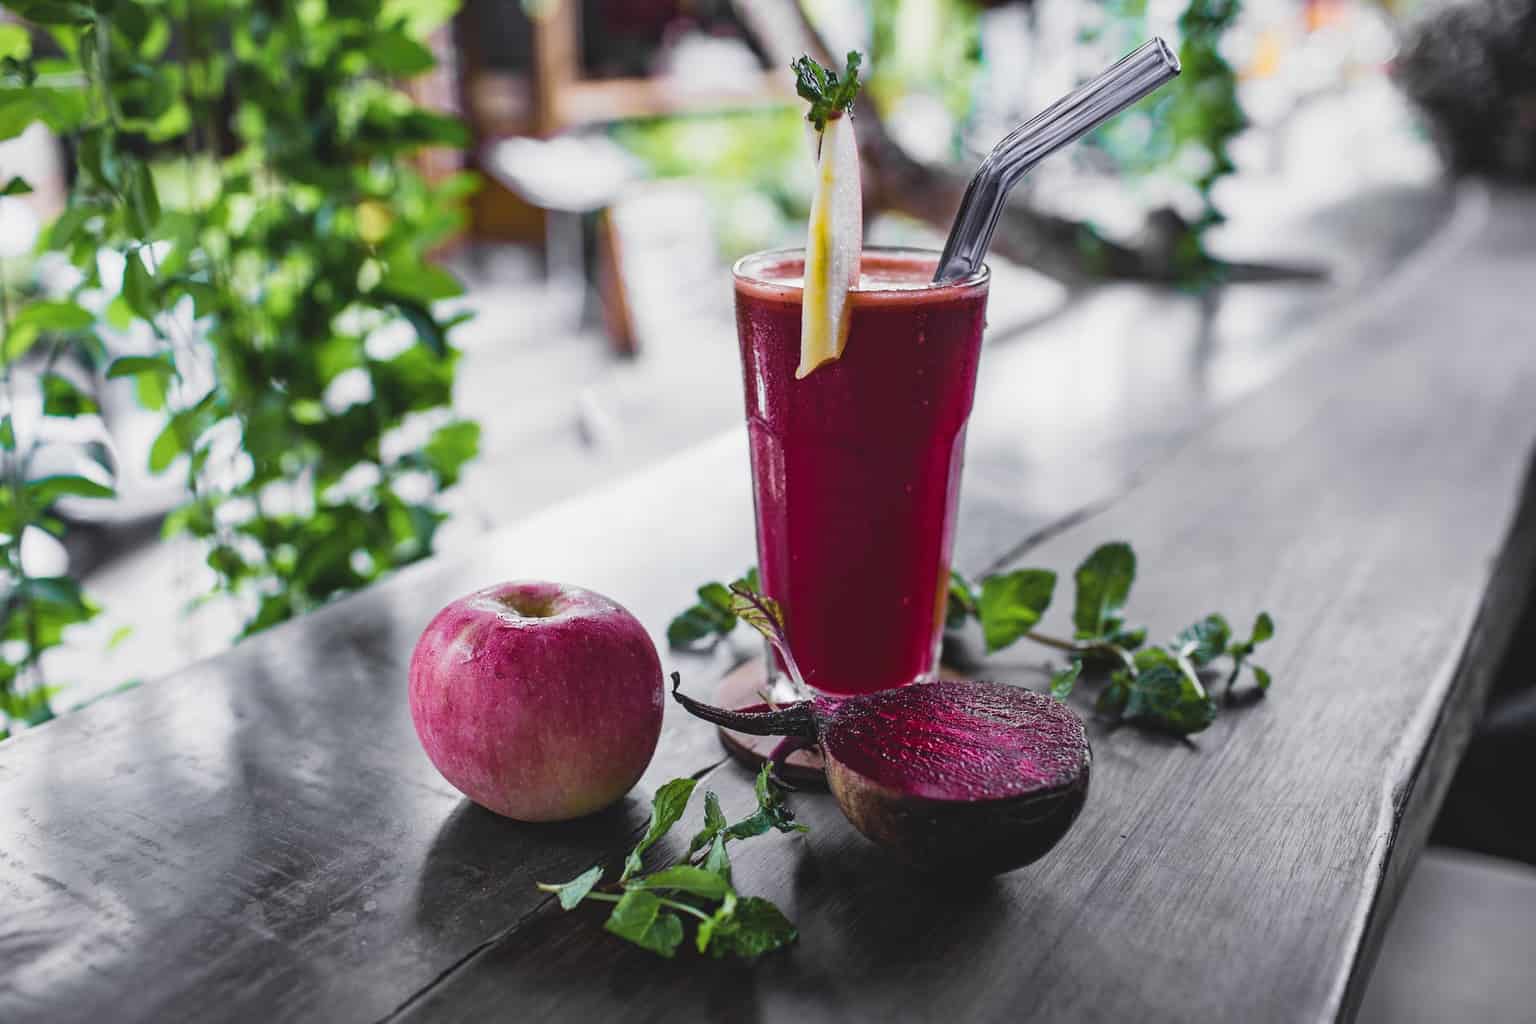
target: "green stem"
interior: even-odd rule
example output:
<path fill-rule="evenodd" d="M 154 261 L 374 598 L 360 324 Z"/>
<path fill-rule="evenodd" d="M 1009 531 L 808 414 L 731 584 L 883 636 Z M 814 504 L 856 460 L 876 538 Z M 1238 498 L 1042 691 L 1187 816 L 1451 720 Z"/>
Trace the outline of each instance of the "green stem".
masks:
<path fill-rule="evenodd" d="M 662 897 L 658 897 L 659 903 L 663 906 L 690 914 L 702 921 L 708 921 L 713 916 L 689 905 Z M 618 903 L 623 897 L 618 895 L 595 892 L 588 892 L 583 899 L 614 903 Z M 542 884 L 538 887 L 543 890 L 553 892 L 554 888 L 547 888 Z"/>
<path fill-rule="evenodd" d="M 1034 631 L 1025 632 L 1025 638 L 1049 647 L 1060 650 L 1079 658 L 1092 655 L 1107 656 L 1119 659 L 1125 667 L 1134 673 L 1135 669 L 1134 659 L 1130 652 L 1116 644 L 1083 644 Z"/>

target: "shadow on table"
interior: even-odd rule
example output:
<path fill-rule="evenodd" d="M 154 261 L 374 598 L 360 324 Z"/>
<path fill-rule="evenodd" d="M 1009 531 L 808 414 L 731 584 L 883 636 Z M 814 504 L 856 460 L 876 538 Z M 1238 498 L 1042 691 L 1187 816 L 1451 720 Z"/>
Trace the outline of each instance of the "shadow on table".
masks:
<path fill-rule="evenodd" d="M 415 920 L 435 932 L 479 924 L 497 932 L 545 901 L 546 895 L 533 888 L 537 882 L 564 882 L 597 862 L 620 855 L 644 827 L 649 813 L 646 804 L 632 794 L 604 811 L 570 822 L 526 823 L 499 816 L 466 799 L 444 820 L 423 862 L 415 900 Z"/>

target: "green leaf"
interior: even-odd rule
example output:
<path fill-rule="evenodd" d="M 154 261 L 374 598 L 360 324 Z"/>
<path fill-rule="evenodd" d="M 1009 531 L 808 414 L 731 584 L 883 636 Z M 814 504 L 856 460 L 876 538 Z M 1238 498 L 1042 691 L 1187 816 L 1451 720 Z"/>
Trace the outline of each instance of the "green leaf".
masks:
<path fill-rule="evenodd" d="M 167 355 L 154 356 L 123 356 L 114 360 L 106 372 L 107 378 L 112 379 L 145 374 L 156 374 L 168 378 L 175 374 L 175 366 Z"/>
<path fill-rule="evenodd" d="M 715 837 L 701 866 L 705 870 L 718 875 L 730 883 L 732 879 L 731 865 L 727 849 L 728 838 L 722 833 Z"/>
<path fill-rule="evenodd" d="M 442 488 L 450 487 L 458 481 L 462 467 L 478 454 L 481 431 L 479 424 L 467 420 L 450 423 L 435 430 L 423 448 L 423 456 L 427 464 L 438 475 Z"/>
<path fill-rule="evenodd" d="M 963 626 L 967 619 L 978 614 L 976 594 L 973 587 L 967 579 L 957 571 L 951 570 L 947 597 L 945 625 L 947 629 L 955 629 Z"/>
<path fill-rule="evenodd" d="M 719 582 L 709 582 L 698 588 L 698 602 L 674 618 L 669 625 L 667 633 L 669 646 L 675 649 L 687 649 L 706 639 L 713 642 L 730 634 L 737 624 L 731 592 Z M 756 591 L 756 569 L 752 570 L 733 585 Z"/>
<path fill-rule="evenodd" d="M 408 298 L 386 294 L 379 295 L 381 301 L 398 309 L 415 331 L 421 344 L 438 357 L 447 355 L 448 347 L 446 334 L 442 326 L 424 305 Z"/>
<path fill-rule="evenodd" d="M 851 109 L 860 87 L 859 72 L 862 56 L 858 51 L 849 51 L 846 56 L 845 68 L 842 78 L 830 68 L 826 68 L 806 54 L 791 63 L 791 69 L 795 74 L 797 94 L 811 105 L 806 118 L 819 131 L 824 131 L 827 121 Z"/>
<path fill-rule="evenodd" d="M 783 643 L 785 636 L 785 622 L 780 605 L 771 597 L 751 591 L 733 590 L 730 610 L 740 621 L 744 622 L 769 640 Z"/>
<path fill-rule="evenodd" d="M 1198 681 L 1174 652 L 1161 648 L 1152 648 L 1136 654 L 1136 670 L 1123 711 L 1124 719 L 1178 735 L 1187 735 L 1201 731 L 1213 722 L 1219 709 Z"/>
<path fill-rule="evenodd" d="M 574 909 L 600 881 L 604 872 L 601 865 L 597 865 L 568 882 L 556 885 L 540 883 L 538 889 L 556 894 L 560 905 L 566 911 Z"/>
<path fill-rule="evenodd" d="M 604 926 L 606 930 L 639 946 L 670 959 L 683 939 L 682 925 L 675 913 L 662 910 L 661 898 L 644 890 L 633 889 L 626 892 L 614 909 Z"/>
<path fill-rule="evenodd" d="M 43 376 L 42 383 L 44 400 L 43 409 L 45 415 L 72 417 L 99 412 L 99 407 L 95 400 L 72 382 L 57 373 L 48 373 Z"/>
<path fill-rule="evenodd" d="M 159 311 L 159 307 L 154 280 L 138 251 L 128 253 L 125 261 L 122 294 L 124 299 L 135 313 L 146 320 L 153 320 Z"/>
<path fill-rule="evenodd" d="M 33 193 L 34 189 L 26 180 L 18 176 L 13 176 L 0 191 L 0 196 L 18 196 Z M 1 29 L 15 26 L 0 25 Z"/>
<path fill-rule="evenodd" d="M 17 314 L 13 322 L 13 329 L 24 326 L 40 330 L 73 331 L 91 327 L 96 320 L 91 314 L 76 303 L 68 301 L 38 301 L 27 306 Z"/>
<path fill-rule="evenodd" d="M 1256 619 L 1247 645 L 1250 651 L 1274 636 L 1274 623 L 1272 617 L 1266 612 L 1260 612 Z"/>
<path fill-rule="evenodd" d="M 30 33 L 24 26 L 12 23 L 0 23 L 0 57 L 20 61 L 30 56 L 32 51 Z"/>
<path fill-rule="evenodd" d="M 1054 674 L 1051 679 L 1049 689 L 1051 696 L 1058 700 L 1065 700 L 1070 694 L 1083 669 L 1083 663 L 1079 660 L 1073 660 L 1070 665 Z"/>
<path fill-rule="evenodd" d="M 13 420 L 8 412 L 0 421 L 0 448 L 9 451 L 14 451 L 16 446 L 16 439 Z"/>
<path fill-rule="evenodd" d="M 730 891 L 730 884 L 720 875 L 692 865 L 679 864 L 650 875 L 633 879 L 627 884 L 630 889 L 662 890 L 683 892 L 711 900 L 723 899 L 726 893 Z"/>
<path fill-rule="evenodd" d="M 366 51 L 368 57 L 378 70 L 390 75 L 403 76 L 412 76 L 431 69 L 436 62 L 432 52 L 424 45 L 402 31 L 394 30 L 375 35 L 369 42 Z"/>
<path fill-rule="evenodd" d="M 75 496 L 89 498 L 111 498 L 116 496 L 113 488 L 81 476 L 69 474 L 43 476 L 31 481 L 26 486 L 27 497 L 35 508 L 46 508 L 59 498 L 66 496 Z"/>
<path fill-rule="evenodd" d="M 763 834 L 773 828 L 784 833 L 809 831 L 809 827 L 795 822 L 793 812 L 785 801 L 783 791 L 771 778 L 772 765 L 766 762 L 760 770 L 755 783 L 755 793 L 758 804 L 757 810 L 746 818 L 726 828 L 722 834 L 726 839 L 744 839 Z"/>
<path fill-rule="evenodd" d="M 1211 613 L 1201 620 L 1181 631 L 1175 639 L 1173 646 L 1197 667 L 1203 667 L 1226 653 L 1231 634 L 1231 629 L 1226 619 L 1218 613 Z"/>
<path fill-rule="evenodd" d="M 1271 683 L 1271 675 L 1267 670 L 1257 665 L 1249 665 L 1255 677 L 1256 683 L 1261 691 L 1267 691 Z"/>
<path fill-rule="evenodd" d="M 983 581 L 978 607 L 988 652 L 993 653 L 1014 643 L 1036 624 L 1050 604 L 1056 582 L 1056 574 L 1050 570 L 1022 569 L 1005 574 L 988 576 Z"/>
<path fill-rule="evenodd" d="M 712 843 L 715 838 L 727 825 L 727 820 L 721 808 L 717 795 L 712 791 L 705 791 L 705 816 L 703 826 L 691 841 L 685 858 L 690 858 L 699 850 Z"/>
<path fill-rule="evenodd" d="M 130 228 L 139 239 L 148 239 L 161 219 L 161 207 L 150 169 L 146 164 L 134 163 L 128 173 L 126 181 L 126 197 Z"/>
<path fill-rule="evenodd" d="M 1095 639 L 1114 633 L 1123 623 L 1121 615 L 1135 578 L 1136 560 L 1130 545 L 1123 542 L 1111 542 L 1096 548 L 1077 569 L 1074 575 L 1077 589 L 1073 618 L 1077 639 Z"/>
<path fill-rule="evenodd" d="M 714 922 L 707 940 L 707 950 L 715 957 L 737 956 L 746 959 L 752 959 L 791 944 L 798 938 L 798 931 L 773 902 L 762 898 L 750 897 L 739 901 L 730 915 L 723 920 Z M 706 941 L 701 937 L 701 945 Z"/>
<path fill-rule="evenodd" d="M 653 797 L 651 815 L 646 833 L 627 857 L 620 882 L 625 882 L 643 866 L 642 854 L 670 830 L 682 816 L 697 780 L 689 778 L 679 778 L 668 782 L 659 788 Z"/>

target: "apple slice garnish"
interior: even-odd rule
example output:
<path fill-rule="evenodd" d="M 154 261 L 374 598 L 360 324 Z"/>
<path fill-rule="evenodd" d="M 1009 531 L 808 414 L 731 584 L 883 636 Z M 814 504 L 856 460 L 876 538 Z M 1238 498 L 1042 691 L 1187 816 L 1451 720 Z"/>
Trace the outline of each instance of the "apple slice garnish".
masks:
<path fill-rule="evenodd" d="M 803 275 L 801 356 L 795 377 L 801 380 L 821 366 L 842 356 L 849 329 L 849 294 L 859 281 L 862 246 L 862 191 L 859 155 L 850 113 L 858 91 L 861 54 L 850 52 L 841 76 L 806 55 L 793 62 L 797 92 L 811 104 L 807 119 L 817 166 L 816 186 L 811 208 Z"/>

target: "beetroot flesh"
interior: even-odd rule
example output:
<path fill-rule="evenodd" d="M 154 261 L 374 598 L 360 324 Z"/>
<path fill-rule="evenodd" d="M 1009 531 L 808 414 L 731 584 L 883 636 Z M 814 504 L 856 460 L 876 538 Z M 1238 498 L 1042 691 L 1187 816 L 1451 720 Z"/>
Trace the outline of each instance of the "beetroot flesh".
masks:
<path fill-rule="evenodd" d="M 850 821 L 866 836 L 912 862 L 927 867 L 998 873 L 1026 865 L 1050 850 L 1066 833 L 1083 806 L 1089 785 L 1091 754 L 1082 722 L 1063 703 L 1041 694 L 993 682 L 941 681 L 837 700 L 820 697 L 775 709 L 762 706 L 734 712 L 702 704 L 674 690 L 674 697 L 696 716 L 740 732 L 814 740 L 821 746 L 830 789 Z"/>

